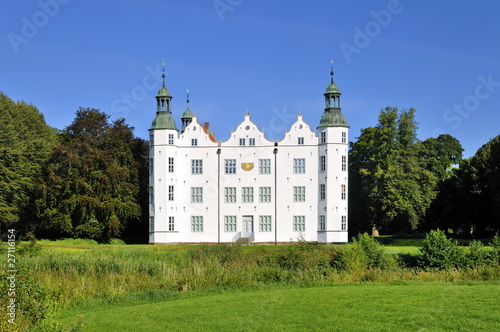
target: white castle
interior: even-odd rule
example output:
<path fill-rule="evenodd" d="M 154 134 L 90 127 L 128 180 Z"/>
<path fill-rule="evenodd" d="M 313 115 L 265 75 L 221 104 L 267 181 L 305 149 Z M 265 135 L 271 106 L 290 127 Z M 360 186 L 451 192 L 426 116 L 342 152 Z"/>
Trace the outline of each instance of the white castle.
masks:
<path fill-rule="evenodd" d="M 181 117 L 182 128 L 178 131 L 171 110 L 171 95 L 166 87 L 163 73 L 163 85 L 156 96 L 157 104 L 156 116 L 150 129 L 149 171 L 150 209 L 149 243 L 161 244 L 199 243 L 276 244 L 300 240 L 323 243 L 340 243 L 348 241 L 348 194 L 348 126 L 345 118 L 341 113 L 339 88 L 334 82 L 331 70 L 331 82 L 324 93 L 326 106 L 317 128 L 311 128 L 300 115 L 281 141 L 274 142 L 267 139 L 247 113 L 227 141 L 218 141 L 208 129 L 208 123 L 201 124 L 188 107 Z"/>

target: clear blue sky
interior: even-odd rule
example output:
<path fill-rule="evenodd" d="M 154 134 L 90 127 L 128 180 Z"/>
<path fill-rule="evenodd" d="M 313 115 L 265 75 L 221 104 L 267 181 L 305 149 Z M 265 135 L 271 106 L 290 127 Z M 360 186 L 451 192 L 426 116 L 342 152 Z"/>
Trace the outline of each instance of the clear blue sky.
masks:
<path fill-rule="evenodd" d="M 109 1 L 85 0 L 2 1 L 0 28 L 0 91 L 15 100 L 23 100 L 37 106 L 51 126 L 62 129 L 71 123 L 78 107 L 93 107 L 110 114 L 112 119 L 124 117 L 129 125 L 134 126 L 136 135 L 145 138 L 156 110 L 154 97 L 161 85 L 159 66 L 162 59 L 166 61 L 167 85 L 173 97 L 173 112 L 180 129 L 180 116 L 186 107 L 186 87 L 190 90 L 190 109 L 198 115 L 200 122 L 209 122 L 218 139 L 226 140 L 248 110 L 259 127 L 264 128 L 269 139 L 282 139 L 285 127 L 290 127 L 300 110 L 309 124 L 317 126 L 324 107 L 323 92 L 329 82 L 330 58 L 334 59 L 335 80 L 342 93 L 342 111 L 351 126 L 350 140 L 354 140 L 363 128 L 376 125 L 380 109 L 386 106 L 414 107 L 419 128 L 418 137 L 424 139 L 446 132 L 460 139 L 467 157 L 500 132 L 500 2 L 494 0 L 476 1 L 373 0 L 355 1 L 312 0 L 308 1 L 262 0 L 117 0 Z"/>

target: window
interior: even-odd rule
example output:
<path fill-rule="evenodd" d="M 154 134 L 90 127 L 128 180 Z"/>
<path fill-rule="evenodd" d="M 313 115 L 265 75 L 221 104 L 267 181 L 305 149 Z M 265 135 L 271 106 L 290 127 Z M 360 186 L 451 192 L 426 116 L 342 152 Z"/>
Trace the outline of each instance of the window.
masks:
<path fill-rule="evenodd" d="M 262 232 L 271 232 L 272 230 L 272 225 L 271 216 L 259 216 L 259 231 Z"/>
<path fill-rule="evenodd" d="M 236 187 L 225 187 L 224 189 L 225 199 L 225 203 L 236 203 Z"/>
<path fill-rule="evenodd" d="M 294 186 L 293 189 L 293 198 L 294 202 L 305 202 L 305 186 Z"/>
<path fill-rule="evenodd" d="M 255 146 L 255 138 L 249 138 L 249 145 L 251 146 Z"/>
<path fill-rule="evenodd" d="M 168 160 L 168 172 L 170 172 L 170 173 L 174 172 L 174 159 L 173 157 L 169 157 Z"/>
<path fill-rule="evenodd" d="M 303 158 L 294 158 L 293 161 L 293 173 L 296 174 L 304 174 L 305 172 L 305 159 Z"/>
<path fill-rule="evenodd" d="M 174 145 L 174 136 L 173 134 L 169 134 L 168 139 L 168 144 L 172 145 L 173 143 Z"/>
<path fill-rule="evenodd" d="M 319 157 L 320 159 L 320 172 L 322 172 L 326 171 L 326 155 L 325 157 L 324 155 Z"/>
<path fill-rule="evenodd" d="M 343 184 L 341 186 L 341 198 L 342 200 L 346 200 L 346 186 L 347 185 Z"/>
<path fill-rule="evenodd" d="M 320 135 L 320 143 L 326 143 L 326 132 L 321 132 Z"/>
<path fill-rule="evenodd" d="M 326 198 L 326 185 L 324 184 L 320 184 L 319 187 L 319 199 L 321 200 L 325 200 Z"/>
<path fill-rule="evenodd" d="M 253 187 L 242 187 L 242 202 L 245 203 L 253 203 Z"/>
<path fill-rule="evenodd" d="M 305 216 L 293 216 L 293 231 L 297 232 L 301 232 L 305 231 Z"/>
<path fill-rule="evenodd" d="M 271 202 L 271 187 L 259 187 L 259 202 L 263 203 L 267 203 Z"/>
<path fill-rule="evenodd" d="M 150 174 L 153 174 L 154 168 L 154 158 L 149 158 L 149 170 Z"/>
<path fill-rule="evenodd" d="M 345 231 L 346 229 L 347 231 L 347 216 L 341 216 L 341 230 Z"/>
<path fill-rule="evenodd" d="M 169 185 L 168 188 L 168 199 L 169 201 L 173 201 L 174 199 L 174 187 L 173 185 Z"/>
<path fill-rule="evenodd" d="M 342 158 L 342 162 L 341 167 L 342 171 L 346 171 L 347 165 L 347 157 L 345 156 L 340 157 Z"/>
<path fill-rule="evenodd" d="M 299 145 L 303 145 L 304 143 L 304 137 L 298 137 L 298 143 Z"/>
<path fill-rule="evenodd" d="M 191 202 L 194 203 L 202 203 L 203 201 L 203 188 L 201 187 L 191 187 Z"/>
<path fill-rule="evenodd" d="M 271 159 L 259 159 L 259 174 L 270 174 L 271 172 Z"/>
<path fill-rule="evenodd" d="M 149 219 L 149 230 L 150 232 L 154 232 L 154 216 L 151 216 Z"/>
<path fill-rule="evenodd" d="M 191 231 L 194 232 L 203 232 L 203 216 L 192 216 L 191 219 Z"/>
<path fill-rule="evenodd" d="M 191 163 L 192 164 L 191 167 L 192 174 L 203 174 L 203 161 L 199 159 L 193 159 Z"/>
<path fill-rule="evenodd" d="M 319 217 L 319 221 L 318 230 L 321 231 L 325 231 L 326 229 L 326 219 L 324 215 L 320 215 Z"/>
<path fill-rule="evenodd" d="M 153 146 L 154 144 L 154 134 L 152 131 L 150 134 L 150 146 Z"/>
<path fill-rule="evenodd" d="M 239 144 L 240 146 L 244 146 L 245 144 L 245 139 L 244 138 L 240 138 L 239 140 Z"/>
<path fill-rule="evenodd" d="M 234 159 L 226 159 L 225 162 L 225 174 L 235 174 L 236 172 L 236 160 Z"/>
<path fill-rule="evenodd" d="M 342 138 L 342 143 L 346 143 L 347 141 L 347 134 L 346 132 L 342 132 L 341 136 Z"/>
<path fill-rule="evenodd" d="M 168 220 L 168 230 L 170 231 L 174 231 L 174 224 L 175 226 L 174 217 L 172 216 L 170 216 Z"/>
<path fill-rule="evenodd" d="M 197 146 L 198 145 L 198 141 L 197 138 L 193 138 L 192 140 L 191 138 L 191 145 L 193 146 Z"/>
<path fill-rule="evenodd" d="M 236 232 L 237 228 L 236 221 L 236 216 L 224 216 L 224 231 L 227 232 Z"/>

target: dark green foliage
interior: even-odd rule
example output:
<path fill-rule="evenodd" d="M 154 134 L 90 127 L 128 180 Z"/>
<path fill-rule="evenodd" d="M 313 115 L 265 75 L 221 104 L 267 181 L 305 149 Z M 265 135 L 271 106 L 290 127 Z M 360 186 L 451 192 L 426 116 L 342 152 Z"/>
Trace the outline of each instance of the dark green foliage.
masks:
<path fill-rule="evenodd" d="M 349 180 L 350 186 L 349 195 L 351 229 L 355 231 L 367 231 L 373 228 L 392 233 L 402 231 L 414 231 L 422 224 L 426 212 L 436 194 L 435 189 L 437 178 L 430 169 L 433 162 L 426 155 L 436 155 L 432 149 L 434 145 L 426 144 L 422 148 L 416 136 L 417 125 L 414 119 L 415 109 L 399 110 L 388 106 L 380 112 L 377 126 L 363 129 L 357 142 L 351 143 L 349 162 Z M 456 143 L 453 138 L 445 138 L 441 137 L 435 145 L 439 147 L 446 146 L 450 140 Z M 444 167 L 445 161 L 440 160 L 441 165 L 433 167 L 439 170 Z M 421 153 L 426 150 L 426 154 Z"/>
<path fill-rule="evenodd" d="M 37 232 L 44 237 L 76 237 L 103 240 L 119 236 L 128 222 L 141 218 L 141 207 L 138 202 L 140 189 L 139 180 L 140 158 L 133 150 L 137 149 L 138 141 L 133 135 L 133 128 L 126 125 L 123 119 L 108 123 L 109 116 L 97 110 L 80 108 L 77 112 L 75 120 L 60 135 L 60 143 L 54 150 L 44 169 L 43 176 L 38 183 L 36 206 L 38 219 Z"/>
<path fill-rule="evenodd" d="M 481 241 L 473 240 L 469 245 L 469 251 L 465 254 L 465 258 L 464 265 L 470 267 L 475 267 L 487 265 L 491 262 L 491 258 L 486 251 Z"/>
<path fill-rule="evenodd" d="M 457 241 L 448 238 L 443 231 L 438 229 L 439 230 L 431 230 L 424 239 L 424 243 L 420 250 L 422 254 L 419 260 L 420 265 L 427 268 L 446 269 L 458 267 L 462 266 L 464 259 L 464 253 L 461 247 L 459 247 Z"/>
<path fill-rule="evenodd" d="M 491 254 L 492 262 L 497 265 L 500 265 L 500 236 L 497 234 L 496 234 L 491 241 L 490 244 L 492 246 L 492 250 Z"/>
<path fill-rule="evenodd" d="M 0 234 L 6 234 L 6 228 L 15 227 L 19 232 L 23 231 L 30 216 L 31 211 L 30 204 L 33 197 L 34 181 L 40 174 L 43 163 L 48 159 L 50 151 L 55 143 L 55 135 L 53 129 L 47 125 L 42 114 L 33 106 L 22 102 L 16 103 L 0 92 L 0 227 Z"/>
<path fill-rule="evenodd" d="M 439 188 L 440 193 L 431 208 L 428 215 L 429 227 L 437 227 L 449 228 L 458 233 L 467 234 L 471 236 L 491 236 L 496 232 L 500 231 L 500 136 L 497 136 L 479 149 L 473 157 L 463 160 L 460 164 L 460 168 L 454 171 L 449 178 L 442 182 Z"/>

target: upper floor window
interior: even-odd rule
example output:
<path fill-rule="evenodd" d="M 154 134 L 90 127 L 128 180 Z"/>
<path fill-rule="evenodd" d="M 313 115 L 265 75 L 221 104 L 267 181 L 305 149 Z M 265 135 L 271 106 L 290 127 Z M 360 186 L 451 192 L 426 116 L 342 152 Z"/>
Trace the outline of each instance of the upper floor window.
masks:
<path fill-rule="evenodd" d="M 199 159 L 193 159 L 191 162 L 191 173 L 194 174 L 203 174 L 203 160 Z"/>
<path fill-rule="evenodd" d="M 304 137 L 298 137 L 298 143 L 299 145 L 303 145 L 304 143 Z"/>
<path fill-rule="evenodd" d="M 324 131 L 320 133 L 320 143 L 326 143 L 326 131 L 325 133 Z"/>
<path fill-rule="evenodd" d="M 253 187 L 242 187 L 242 202 L 245 203 L 253 203 Z"/>
<path fill-rule="evenodd" d="M 191 138 L 191 145 L 193 146 L 197 146 L 198 144 L 198 140 L 197 138 L 193 138 L 192 140 Z"/>
<path fill-rule="evenodd" d="M 326 184 L 320 184 L 319 187 L 319 199 L 321 200 L 325 200 L 326 198 Z"/>
<path fill-rule="evenodd" d="M 293 201 L 296 202 L 305 202 L 306 199 L 305 198 L 306 193 L 305 192 L 305 186 L 294 186 L 293 189 Z"/>
<path fill-rule="evenodd" d="M 168 139 L 168 144 L 172 145 L 173 143 L 174 145 L 174 136 L 173 134 L 169 134 Z"/>
<path fill-rule="evenodd" d="M 262 203 L 267 203 L 271 202 L 271 187 L 259 187 L 259 201 Z"/>
<path fill-rule="evenodd" d="M 173 185 L 169 185 L 168 188 L 168 199 L 169 201 L 173 201 L 174 199 L 174 187 Z"/>
<path fill-rule="evenodd" d="M 174 159 L 173 157 L 169 157 L 168 160 L 168 172 L 174 172 Z"/>
<path fill-rule="evenodd" d="M 236 172 L 236 159 L 226 159 L 225 162 L 225 174 L 235 174 Z"/>
<path fill-rule="evenodd" d="M 202 203 L 203 201 L 203 187 L 191 187 L 191 202 L 194 203 Z"/>
<path fill-rule="evenodd" d="M 255 138 L 249 138 L 249 145 L 251 146 L 255 146 Z"/>
<path fill-rule="evenodd" d="M 324 172 L 326 169 L 326 156 L 323 155 L 319 157 L 320 161 L 320 166 L 319 164 L 320 172 Z"/>
<path fill-rule="evenodd" d="M 346 143 L 347 141 L 347 134 L 346 132 L 342 132 L 342 143 Z"/>
<path fill-rule="evenodd" d="M 305 158 L 294 158 L 293 161 L 293 173 L 296 174 L 304 174 L 305 172 Z"/>
<path fill-rule="evenodd" d="M 346 171 L 347 167 L 347 158 L 346 156 L 342 156 L 341 158 L 342 160 L 341 167 L 342 171 Z"/>
<path fill-rule="evenodd" d="M 342 200 L 346 200 L 346 186 L 347 185 L 343 184 L 341 186 L 341 198 Z"/>
<path fill-rule="evenodd" d="M 259 159 L 259 174 L 270 174 L 271 172 L 271 159 Z"/>
<path fill-rule="evenodd" d="M 225 203 L 236 203 L 236 187 L 225 187 L 224 189 L 225 199 Z"/>
<path fill-rule="evenodd" d="M 245 142 L 245 138 L 240 138 L 239 141 L 239 145 L 242 146 L 246 145 Z"/>

